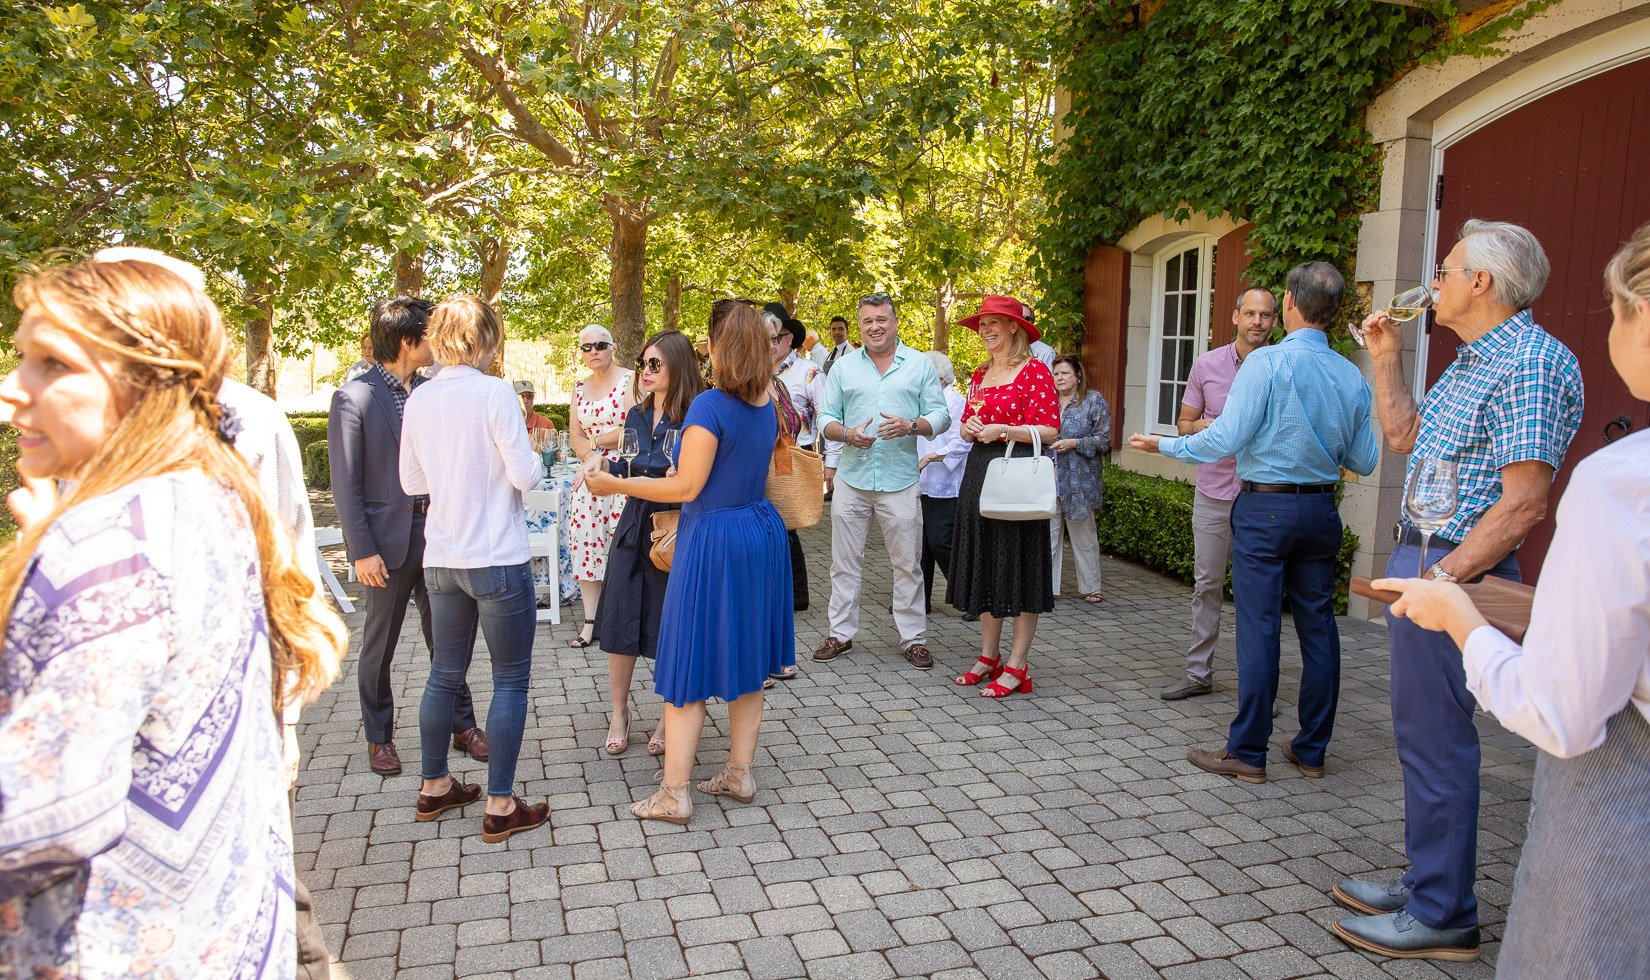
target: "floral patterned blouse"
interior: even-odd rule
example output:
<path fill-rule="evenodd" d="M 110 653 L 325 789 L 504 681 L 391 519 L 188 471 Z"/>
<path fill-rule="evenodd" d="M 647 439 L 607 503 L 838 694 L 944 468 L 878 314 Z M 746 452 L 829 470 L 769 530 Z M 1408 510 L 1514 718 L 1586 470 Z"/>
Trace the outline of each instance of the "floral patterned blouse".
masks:
<path fill-rule="evenodd" d="M 293 977 L 296 967 L 291 831 L 255 541 L 238 497 L 196 471 L 150 478 L 77 506 L 60 517 L 44 536 L 14 605 L 0 661 L 0 977 Z"/>
<path fill-rule="evenodd" d="M 1076 439 L 1075 449 L 1056 455 L 1056 482 L 1063 513 L 1071 518 L 1092 513 L 1100 509 L 1103 497 L 1102 474 L 1103 454 L 1110 450 L 1112 421 L 1108 403 L 1097 391 L 1089 390 L 1082 399 L 1069 402 L 1062 411 L 1059 439 Z"/>

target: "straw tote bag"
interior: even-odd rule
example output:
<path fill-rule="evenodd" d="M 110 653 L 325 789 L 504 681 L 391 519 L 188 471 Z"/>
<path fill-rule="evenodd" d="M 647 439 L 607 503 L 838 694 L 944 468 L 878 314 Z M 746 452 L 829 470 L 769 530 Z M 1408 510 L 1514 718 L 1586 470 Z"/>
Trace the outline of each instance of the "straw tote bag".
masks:
<path fill-rule="evenodd" d="M 679 520 L 681 511 L 673 510 L 656 513 L 652 516 L 651 543 L 649 557 L 655 567 L 667 573 L 671 570 Z"/>
<path fill-rule="evenodd" d="M 814 526 L 820 521 L 823 508 L 823 458 L 821 454 L 798 447 L 786 426 L 776 403 L 775 412 L 778 422 L 778 434 L 769 469 L 766 496 L 778 512 L 788 531 Z"/>
<path fill-rule="evenodd" d="M 1042 455 L 1040 435 L 1036 426 L 1028 426 L 1032 436 L 1032 447 L 1030 456 L 1015 457 L 1013 453 L 1016 443 L 1010 442 L 1004 456 L 989 461 L 980 493 L 980 513 L 984 518 L 1012 521 L 1047 520 L 1057 512 L 1058 500 L 1053 460 Z"/>

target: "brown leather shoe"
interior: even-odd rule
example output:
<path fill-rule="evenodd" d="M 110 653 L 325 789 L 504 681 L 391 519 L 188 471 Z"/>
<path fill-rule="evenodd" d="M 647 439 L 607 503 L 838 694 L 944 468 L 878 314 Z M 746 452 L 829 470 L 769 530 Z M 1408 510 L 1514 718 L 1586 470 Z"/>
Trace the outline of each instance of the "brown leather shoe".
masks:
<path fill-rule="evenodd" d="M 817 662 L 830 662 L 850 651 L 853 646 L 853 641 L 840 641 L 834 637 L 829 637 L 813 652 L 812 659 Z"/>
<path fill-rule="evenodd" d="M 906 649 L 903 654 L 913 667 L 920 670 L 930 670 L 934 665 L 934 661 L 925 644 L 915 643 Z"/>
<path fill-rule="evenodd" d="M 504 841 L 516 833 L 534 829 L 546 822 L 549 809 L 548 803 L 533 805 L 518 797 L 513 797 L 515 808 L 508 814 L 500 816 L 486 814 L 483 819 L 482 840 L 491 843 Z"/>
<path fill-rule="evenodd" d="M 1323 766 L 1308 766 L 1301 761 L 1290 743 L 1285 742 L 1282 748 L 1282 754 L 1287 761 L 1296 765 L 1305 778 L 1318 779 L 1324 776 L 1325 770 Z"/>
<path fill-rule="evenodd" d="M 1259 784 L 1265 782 L 1265 767 L 1254 767 L 1237 760 L 1223 748 L 1218 750 L 1212 749 L 1191 749 L 1187 755 L 1187 760 L 1197 767 L 1211 773 L 1228 776 L 1247 782 Z"/>
<path fill-rule="evenodd" d="M 369 764 L 372 771 L 380 775 L 389 776 L 400 774 L 402 770 L 402 765 L 393 742 L 379 743 L 369 743 Z"/>
<path fill-rule="evenodd" d="M 473 727 L 464 732 L 455 734 L 453 738 L 453 748 L 466 753 L 474 760 L 480 762 L 488 762 L 488 747 L 485 734 L 479 727 Z"/>
<path fill-rule="evenodd" d="M 430 796 L 421 792 L 418 796 L 416 817 L 417 821 L 428 821 L 436 819 L 443 813 L 456 808 L 461 808 L 478 799 L 482 794 L 481 786 L 474 784 L 465 784 L 450 779 L 451 784 L 447 792 L 439 796 Z"/>

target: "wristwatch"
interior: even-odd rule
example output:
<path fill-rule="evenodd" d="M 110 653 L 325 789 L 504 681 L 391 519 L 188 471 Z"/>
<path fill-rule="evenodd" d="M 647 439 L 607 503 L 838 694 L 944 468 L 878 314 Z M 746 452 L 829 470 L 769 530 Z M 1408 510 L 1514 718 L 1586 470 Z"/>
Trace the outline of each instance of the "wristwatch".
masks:
<path fill-rule="evenodd" d="M 914 417 L 906 420 L 910 430 L 910 435 L 919 435 L 917 428 L 918 423 L 921 421 L 921 417 Z"/>
<path fill-rule="evenodd" d="M 1457 578 L 1442 568 L 1441 560 L 1432 565 L 1428 570 L 1430 578 L 1436 581 L 1451 582 L 1457 582 Z"/>

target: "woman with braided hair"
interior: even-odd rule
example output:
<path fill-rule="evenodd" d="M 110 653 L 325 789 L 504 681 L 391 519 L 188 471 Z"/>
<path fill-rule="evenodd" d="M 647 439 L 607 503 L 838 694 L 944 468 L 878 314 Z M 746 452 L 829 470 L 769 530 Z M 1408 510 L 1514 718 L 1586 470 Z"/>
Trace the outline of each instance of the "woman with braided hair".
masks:
<path fill-rule="evenodd" d="M 291 828 L 282 762 L 280 707 L 292 698 L 313 699 L 334 677 L 347 634 L 293 555 L 292 543 L 232 443 L 237 421 L 217 401 L 228 345 L 218 311 L 199 286 L 158 260 L 87 261 L 25 278 L 16 289 L 18 366 L 0 384 L 0 397 L 17 431 L 22 487 L 7 498 L 22 530 L 0 560 L 0 927 L 0 974 L 105 977 L 133 975 L 292 977 L 296 966 Z"/>

